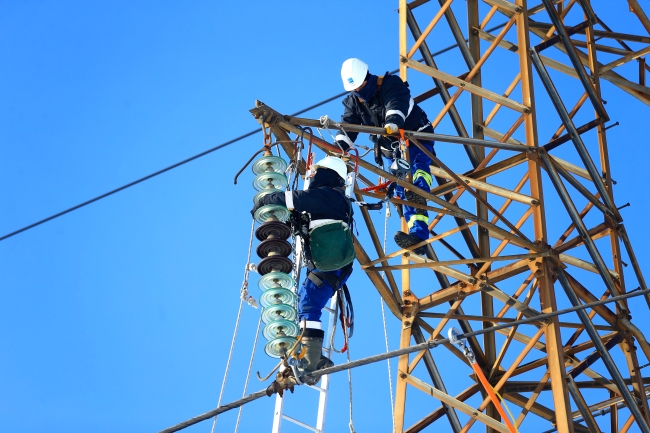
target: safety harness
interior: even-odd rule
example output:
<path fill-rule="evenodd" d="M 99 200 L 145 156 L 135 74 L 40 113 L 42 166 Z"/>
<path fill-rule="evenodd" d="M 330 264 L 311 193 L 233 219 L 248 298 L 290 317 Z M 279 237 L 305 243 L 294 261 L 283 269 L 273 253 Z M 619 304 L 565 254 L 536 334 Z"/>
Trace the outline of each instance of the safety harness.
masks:
<path fill-rule="evenodd" d="M 299 214 L 293 211 L 291 217 L 291 222 L 294 232 L 300 235 L 304 243 L 308 268 L 307 278 L 319 288 L 322 288 L 324 284 L 328 284 L 334 291 L 339 293 L 338 301 L 339 303 L 339 315 L 343 329 L 346 343 L 341 352 L 347 351 L 347 338 L 352 336 L 354 328 L 354 312 L 350 292 L 345 282 L 352 272 L 354 255 L 352 255 L 352 260 L 340 268 L 342 272 L 338 277 L 328 272 L 321 271 L 312 260 L 314 252 L 311 247 L 310 227 L 310 216 L 305 212 Z M 348 202 L 349 206 L 347 228 L 345 229 L 350 237 L 354 225 L 354 221 L 352 215 L 352 205 Z M 337 189 L 334 188 L 337 192 L 343 193 Z M 335 223 L 341 224 L 341 220 Z M 349 333 L 345 331 L 347 326 Z"/>

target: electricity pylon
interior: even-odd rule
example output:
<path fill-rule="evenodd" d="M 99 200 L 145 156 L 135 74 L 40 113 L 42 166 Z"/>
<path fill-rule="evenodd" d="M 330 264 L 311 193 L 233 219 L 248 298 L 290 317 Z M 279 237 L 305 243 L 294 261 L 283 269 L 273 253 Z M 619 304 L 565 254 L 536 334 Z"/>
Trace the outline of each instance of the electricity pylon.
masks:
<path fill-rule="evenodd" d="M 600 91 L 603 79 L 650 106 L 650 89 L 645 84 L 650 37 L 614 32 L 593 9 L 589 0 L 545 0 L 533 7 L 524 0 L 473 0 L 399 1 L 400 75 L 413 83 L 432 84 L 414 98 L 427 112 L 434 128 L 441 129 L 447 121 L 455 135 L 404 132 L 412 147 L 422 138 L 458 148 L 459 158 L 446 163 L 432 155 L 431 171 L 439 183 L 428 192 L 411 186 L 411 190 L 427 198 L 431 232 L 426 259 L 405 250 L 383 251 L 372 214 L 362 206 L 358 220 L 366 225 L 370 243 L 355 242 L 358 262 L 401 325 L 400 348 L 438 338 L 457 358 L 457 363 L 436 364 L 431 350 L 399 357 L 395 407 L 395 431 L 412 433 L 440 424 L 446 431 L 467 432 L 475 422 L 484 423 L 487 432 L 508 431 L 497 410 L 472 371 L 464 354 L 444 340 L 444 329 L 457 322 L 491 387 L 513 408 L 515 426 L 532 416 L 546 420 L 562 433 L 603 431 L 595 415 L 609 413 L 609 430 L 616 432 L 632 428 L 650 433 L 650 413 L 640 357 L 650 360 L 650 347 L 641 330 L 631 322 L 631 310 L 650 307 L 650 294 L 628 301 L 627 292 L 648 290 L 614 197 L 606 129 L 610 120 Z M 250 112 L 281 141 L 289 156 L 294 155 L 288 133 L 304 136 L 304 127 L 382 134 L 384 128 L 283 116 L 261 102 Z M 349 159 L 361 167 L 356 191 L 358 200 L 384 197 L 372 189 L 371 173 L 409 187 L 408 179 L 399 179 L 353 154 Z M 413 389 L 433 396 L 429 413 L 407 427 L 407 391 Z M 436 64 L 431 51 L 444 32 L 458 43 L 443 67 Z M 447 392 L 448 383 L 464 373 L 470 379 L 467 388 L 453 396 Z M 636 0 L 628 0 L 630 9 L 649 33 L 650 22 Z M 632 61 L 638 62 L 638 78 L 625 78 L 616 69 Z M 332 144 L 313 136 L 313 144 L 330 153 L 341 153 Z M 611 302 L 569 313 L 568 308 L 612 298 Z M 417 278 L 434 282 L 436 290 L 425 290 L 432 285 L 410 284 Z M 486 31 L 500 16 L 506 22 Z M 623 7 L 623 2 L 608 2 L 608 7 Z M 528 318 L 525 325 L 511 322 Z M 418 52 L 424 61 L 413 60 Z M 390 199 L 397 206 L 406 202 Z"/>

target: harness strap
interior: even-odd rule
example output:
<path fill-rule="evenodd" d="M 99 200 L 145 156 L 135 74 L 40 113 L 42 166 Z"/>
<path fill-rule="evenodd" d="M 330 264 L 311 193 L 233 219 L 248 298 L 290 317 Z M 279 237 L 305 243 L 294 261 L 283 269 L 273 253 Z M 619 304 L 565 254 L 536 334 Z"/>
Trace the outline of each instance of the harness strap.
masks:
<path fill-rule="evenodd" d="M 347 284 L 340 284 L 352 273 L 352 266 L 348 265 L 346 270 L 338 277 L 321 272 L 309 272 L 306 277 L 320 289 L 327 282 L 335 291 L 339 291 L 340 313 L 340 317 L 341 323 L 345 332 L 345 327 L 350 329 L 349 336 L 346 332 L 346 340 L 353 335 L 354 327 L 354 311 L 351 296 Z M 341 351 L 345 351 L 347 345 Z"/>
<path fill-rule="evenodd" d="M 350 328 L 349 337 L 353 337 L 354 325 L 354 311 L 350 293 L 348 289 L 347 284 L 343 284 L 340 290 L 339 288 L 339 293 L 343 292 L 342 293 L 345 298 L 346 308 L 346 315 L 348 319 L 347 326 Z"/>
<path fill-rule="evenodd" d="M 318 288 L 321 288 L 325 282 L 335 291 L 341 288 L 341 283 L 351 274 L 352 270 L 352 265 L 350 264 L 343 269 L 347 268 L 339 277 L 329 274 L 322 272 L 313 272 L 315 271 L 308 272 L 307 278 L 311 280 Z"/>
<path fill-rule="evenodd" d="M 343 335 L 344 339 L 344 345 L 340 351 L 341 353 L 345 353 L 348 348 L 348 336 L 346 328 L 346 322 L 345 315 L 346 311 L 344 305 L 344 301 L 340 295 L 337 300 L 338 304 L 339 316 L 340 321 Z"/>

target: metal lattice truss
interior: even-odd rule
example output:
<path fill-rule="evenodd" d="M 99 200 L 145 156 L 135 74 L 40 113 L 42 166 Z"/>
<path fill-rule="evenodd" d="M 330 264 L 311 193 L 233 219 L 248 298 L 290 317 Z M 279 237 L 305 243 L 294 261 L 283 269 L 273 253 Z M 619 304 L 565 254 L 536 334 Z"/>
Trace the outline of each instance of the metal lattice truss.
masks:
<path fill-rule="evenodd" d="M 411 146 L 419 146 L 421 138 L 456 147 L 457 158 L 446 163 L 432 155 L 432 172 L 439 184 L 427 193 L 359 158 L 358 201 L 384 197 L 370 190 L 374 174 L 403 185 L 427 198 L 431 233 L 427 258 L 399 249 L 384 252 L 376 225 L 380 220 L 361 207 L 361 218 L 367 227 L 370 244 L 356 243 L 358 261 L 392 313 L 401 321 L 400 348 L 445 337 L 442 330 L 455 324 L 465 333 L 488 328 L 484 334 L 467 340 L 490 384 L 508 402 L 518 426 L 531 417 L 541 418 L 560 432 L 601 431 L 594 414 L 609 413 L 608 432 L 650 431 L 650 412 L 639 357 L 650 360 L 650 346 L 641 332 L 630 320 L 631 303 L 626 298 L 564 316 L 533 318 L 565 308 L 647 289 L 613 196 L 606 131 L 609 118 L 600 93 L 603 79 L 650 106 L 650 89 L 645 84 L 647 65 L 642 57 L 650 52 L 650 37 L 613 32 L 593 11 L 589 0 L 547 1 L 530 8 L 524 0 L 479 0 L 399 1 L 401 77 L 430 83 L 431 88 L 414 98 L 425 108 L 434 127 L 452 125 L 455 136 L 406 131 Z M 455 363 L 435 364 L 436 352 L 425 351 L 399 358 L 395 413 L 395 431 L 412 433 L 440 423 L 444 431 L 467 432 L 476 422 L 491 431 L 509 432 L 461 351 L 446 342 L 445 346 L 457 357 Z M 288 133 L 303 135 L 305 127 L 383 134 L 380 128 L 283 116 L 260 102 L 252 112 L 293 155 Z M 447 72 L 437 65 L 429 49 L 445 31 L 457 44 Z M 427 416 L 414 418 L 406 402 L 407 388 L 418 389 L 433 397 Z M 650 34 L 650 23 L 636 0 L 628 0 L 630 8 Z M 627 79 L 616 69 L 636 60 L 639 75 Z M 459 392 L 447 391 L 457 376 L 469 377 L 469 386 Z M 531 323 L 489 331 L 492 327 L 523 319 L 534 319 Z M 313 136 L 314 145 L 336 154 L 330 143 Z M 650 296 L 646 293 L 644 302 L 634 297 L 635 309 L 650 306 Z M 624 276 L 623 256 L 632 265 Z M 622 0 L 609 7 L 627 8 Z M 491 33 L 484 29 L 503 20 Z M 405 419 L 420 419 L 406 428 Z M 418 279 L 429 284 L 410 284 Z M 407 202 L 391 199 L 397 206 Z M 424 61 L 413 60 L 418 52 Z"/>

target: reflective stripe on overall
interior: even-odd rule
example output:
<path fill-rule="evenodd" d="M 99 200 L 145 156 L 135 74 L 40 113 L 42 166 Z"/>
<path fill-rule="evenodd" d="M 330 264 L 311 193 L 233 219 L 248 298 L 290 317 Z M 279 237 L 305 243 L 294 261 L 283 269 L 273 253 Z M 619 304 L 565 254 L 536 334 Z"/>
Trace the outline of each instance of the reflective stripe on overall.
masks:
<path fill-rule="evenodd" d="M 412 144 L 409 148 L 409 152 L 412 175 L 412 184 L 425 191 L 429 192 L 431 188 L 432 180 L 429 167 L 431 163 L 431 159 L 416 146 Z M 409 229 L 409 233 L 416 236 L 421 239 L 428 239 L 429 235 L 428 225 L 429 223 L 428 212 L 425 211 L 417 213 L 413 207 L 409 206 L 403 206 L 404 217 L 407 222 Z M 432 141 L 420 140 L 420 143 L 429 151 L 435 155 Z M 396 188 L 396 196 L 403 200 L 406 200 L 404 188 L 398 185 Z M 424 132 L 434 132 L 432 131 L 424 130 Z"/>

